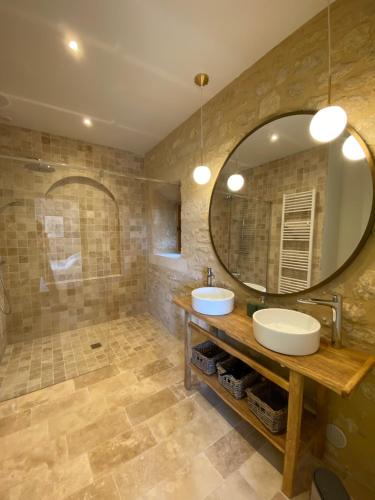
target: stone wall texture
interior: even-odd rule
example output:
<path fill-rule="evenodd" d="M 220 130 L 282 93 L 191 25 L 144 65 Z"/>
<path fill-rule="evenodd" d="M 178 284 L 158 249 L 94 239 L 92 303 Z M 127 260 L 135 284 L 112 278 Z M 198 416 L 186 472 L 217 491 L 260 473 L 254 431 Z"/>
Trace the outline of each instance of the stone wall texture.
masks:
<path fill-rule="evenodd" d="M 209 184 L 205 186 L 194 185 L 192 171 L 199 161 L 199 113 L 195 113 L 145 156 L 145 169 L 149 176 L 181 181 L 182 207 L 182 252 L 187 271 L 183 273 L 150 265 L 148 271 L 150 311 L 162 319 L 170 329 L 181 336 L 182 330 L 182 315 L 171 302 L 173 296 L 185 293 L 202 282 L 205 267 L 213 266 L 217 282 L 235 291 L 238 303 L 257 298 L 255 293 L 237 284 L 221 267 L 217 261 L 210 242 L 208 223 L 208 211 L 211 193 L 216 177 L 227 156 L 244 135 L 270 117 L 296 110 L 315 110 L 327 103 L 327 31 L 326 12 L 321 12 L 244 72 L 204 106 L 205 154 L 213 175 Z M 332 6 L 333 58 L 333 100 L 347 109 L 350 123 L 362 136 L 374 154 L 375 146 L 375 5 L 374 0 L 337 0 Z M 330 420 L 342 428 L 348 439 L 348 447 L 339 450 L 327 445 L 326 460 L 338 469 L 350 484 L 359 491 L 358 498 L 373 498 L 375 494 L 375 376 L 372 372 L 349 400 L 342 400 L 332 394 L 330 402 Z M 342 293 L 344 297 L 344 341 L 361 349 L 375 350 L 375 236 L 373 231 L 364 248 L 352 264 L 339 277 L 314 293 Z M 295 298 L 273 298 L 269 303 L 284 307 L 295 306 Z M 327 310 L 309 309 L 323 321 L 327 321 Z"/>

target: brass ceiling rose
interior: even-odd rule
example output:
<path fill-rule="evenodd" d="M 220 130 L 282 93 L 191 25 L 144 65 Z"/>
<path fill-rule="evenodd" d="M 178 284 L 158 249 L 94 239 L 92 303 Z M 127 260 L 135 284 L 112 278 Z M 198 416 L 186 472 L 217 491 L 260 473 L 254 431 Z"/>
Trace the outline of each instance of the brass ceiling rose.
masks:
<path fill-rule="evenodd" d="M 209 80 L 209 76 L 205 73 L 199 73 L 194 77 L 194 81 L 197 86 L 202 87 L 206 86 L 208 84 Z"/>

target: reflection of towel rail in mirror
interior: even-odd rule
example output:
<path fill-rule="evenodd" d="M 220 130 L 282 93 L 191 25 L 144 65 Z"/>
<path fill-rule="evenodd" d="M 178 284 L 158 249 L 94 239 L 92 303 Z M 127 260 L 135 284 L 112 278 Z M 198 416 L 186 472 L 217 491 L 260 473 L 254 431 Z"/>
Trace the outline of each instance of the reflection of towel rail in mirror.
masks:
<path fill-rule="evenodd" d="M 313 234 L 315 215 L 316 190 L 314 189 L 308 192 L 300 193 L 284 194 L 283 197 L 280 248 L 278 293 L 288 293 L 302 290 L 311 286 L 311 273 L 313 242 Z M 293 216 L 294 213 L 291 207 L 297 206 L 305 212 L 307 218 L 303 220 L 287 220 L 287 217 Z M 308 248 L 297 253 L 296 250 L 284 247 L 295 242 L 307 244 Z M 289 275 L 290 271 L 295 271 L 304 275 L 303 279 L 294 279 Z M 296 205 L 295 202 L 296 199 L 304 200 Z"/>

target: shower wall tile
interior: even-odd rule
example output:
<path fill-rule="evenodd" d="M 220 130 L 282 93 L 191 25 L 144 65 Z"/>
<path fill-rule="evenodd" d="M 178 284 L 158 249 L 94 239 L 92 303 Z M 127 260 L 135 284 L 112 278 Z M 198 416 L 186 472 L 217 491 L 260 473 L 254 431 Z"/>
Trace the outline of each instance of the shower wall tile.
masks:
<path fill-rule="evenodd" d="M 0 125 L 0 153 L 63 163 L 70 166 L 56 166 L 54 172 L 39 172 L 25 168 L 25 162 L 0 159 L 0 255 L 7 259 L 3 271 L 12 306 L 12 313 L 7 317 L 6 326 L 8 342 L 26 341 L 54 333 L 85 327 L 128 315 L 145 311 L 146 282 L 145 273 L 147 249 L 146 192 L 145 183 L 130 177 L 143 174 L 143 160 L 133 153 L 21 128 Z"/>

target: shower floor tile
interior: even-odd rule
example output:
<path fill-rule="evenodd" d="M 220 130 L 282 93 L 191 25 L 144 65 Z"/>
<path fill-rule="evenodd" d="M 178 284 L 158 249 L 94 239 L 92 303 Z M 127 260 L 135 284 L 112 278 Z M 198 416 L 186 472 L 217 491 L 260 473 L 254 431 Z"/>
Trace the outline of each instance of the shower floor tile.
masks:
<path fill-rule="evenodd" d="M 0 363 L 0 400 L 10 399 L 86 373 L 103 367 L 109 364 L 107 340 L 111 323 L 105 323 L 75 330 L 60 333 L 36 339 L 32 341 L 21 342 L 7 345 L 6 349 Z M 100 347 L 92 349 L 91 344 L 101 343 Z"/>

